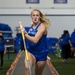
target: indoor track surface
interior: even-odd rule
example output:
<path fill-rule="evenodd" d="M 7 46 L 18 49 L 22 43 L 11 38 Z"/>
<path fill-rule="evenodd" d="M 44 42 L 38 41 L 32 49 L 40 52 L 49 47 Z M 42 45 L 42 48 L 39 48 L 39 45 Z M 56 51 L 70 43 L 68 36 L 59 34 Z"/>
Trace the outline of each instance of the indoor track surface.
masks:
<path fill-rule="evenodd" d="M 15 66 L 10 75 L 25 75 L 25 71 L 24 62 L 25 55 L 24 52 L 22 52 L 18 61 Z M 57 74 L 52 72 L 53 67 L 52 69 L 51 69 L 49 64 L 47 63 L 45 67 L 42 75 L 59 75 Z M 32 71 L 32 75 L 36 75 L 34 73 L 35 68 L 33 67 Z M 50 62 L 50 61 L 49 60 L 49 62 Z"/>

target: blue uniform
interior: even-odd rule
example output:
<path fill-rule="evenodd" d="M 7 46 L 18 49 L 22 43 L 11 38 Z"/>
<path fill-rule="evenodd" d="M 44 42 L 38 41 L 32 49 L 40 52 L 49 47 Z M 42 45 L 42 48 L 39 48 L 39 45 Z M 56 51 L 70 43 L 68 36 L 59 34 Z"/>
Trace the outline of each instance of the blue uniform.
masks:
<path fill-rule="evenodd" d="M 0 38 L 0 51 L 4 51 L 4 49 L 5 41 L 2 41 L 2 38 Z"/>
<path fill-rule="evenodd" d="M 70 46 L 69 42 L 70 38 L 69 34 L 67 34 L 65 35 L 60 38 L 61 42 L 61 47 L 62 51 L 61 55 L 62 53 L 62 58 L 65 59 L 69 58 L 71 56 L 70 53 L 71 53 Z"/>
<path fill-rule="evenodd" d="M 74 48 L 75 46 L 75 30 L 71 35 L 71 41 Z"/>
<path fill-rule="evenodd" d="M 70 40 L 70 35 L 68 34 L 64 36 L 59 38 L 60 42 L 60 47 L 62 50 L 62 46 L 70 43 L 67 41 Z"/>
<path fill-rule="evenodd" d="M 2 69 L 3 63 L 3 62 L 4 50 L 5 41 L 3 37 L 4 36 L 0 36 L 0 56 L 1 62 L 0 66 Z"/>
<path fill-rule="evenodd" d="M 36 57 L 36 61 L 43 61 L 47 59 L 47 55 L 48 51 L 46 41 L 46 35 L 43 34 L 39 41 L 35 44 L 32 42 L 28 40 L 27 41 L 27 50 L 31 53 Z M 33 36 L 35 36 L 38 30 L 37 30 L 41 23 L 40 22 L 36 28 L 34 30 L 33 25 L 31 27 L 28 32 L 28 35 Z"/>
<path fill-rule="evenodd" d="M 69 44 L 68 40 L 70 40 L 70 35 L 68 34 L 60 38 L 61 40 L 62 45 Z"/>

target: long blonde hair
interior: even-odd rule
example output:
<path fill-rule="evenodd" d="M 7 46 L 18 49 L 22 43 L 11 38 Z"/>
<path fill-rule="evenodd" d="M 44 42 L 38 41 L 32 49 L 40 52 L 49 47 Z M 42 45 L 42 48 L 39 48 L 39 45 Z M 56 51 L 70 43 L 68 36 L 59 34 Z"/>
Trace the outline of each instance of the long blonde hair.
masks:
<path fill-rule="evenodd" d="M 45 15 L 43 15 L 41 11 L 37 9 L 34 9 L 31 13 L 32 16 L 33 11 L 38 11 L 40 15 L 40 21 L 47 27 L 49 27 L 50 23 L 49 19 L 46 18 Z"/>

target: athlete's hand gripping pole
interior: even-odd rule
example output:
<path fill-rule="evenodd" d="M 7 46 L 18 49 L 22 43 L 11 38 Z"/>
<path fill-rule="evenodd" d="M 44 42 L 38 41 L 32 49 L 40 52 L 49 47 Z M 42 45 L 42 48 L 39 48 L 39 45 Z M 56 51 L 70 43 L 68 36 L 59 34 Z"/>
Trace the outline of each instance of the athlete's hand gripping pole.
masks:
<path fill-rule="evenodd" d="M 27 61 L 30 74 L 31 75 L 32 75 L 30 63 L 30 61 L 27 49 L 26 48 L 25 38 L 25 34 L 23 33 L 25 33 L 23 29 L 22 32 L 21 30 L 23 40 L 25 52 L 26 57 Z M 23 25 L 22 27 L 21 21 L 19 24 L 21 29 L 22 29 Z"/>

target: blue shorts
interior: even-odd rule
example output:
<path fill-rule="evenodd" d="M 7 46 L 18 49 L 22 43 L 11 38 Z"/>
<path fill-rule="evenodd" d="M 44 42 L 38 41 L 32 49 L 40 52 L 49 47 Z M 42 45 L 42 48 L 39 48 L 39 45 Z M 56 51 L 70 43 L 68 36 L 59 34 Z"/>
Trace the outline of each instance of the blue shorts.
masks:
<path fill-rule="evenodd" d="M 35 57 L 36 58 L 36 62 L 39 61 L 43 61 L 47 60 L 47 56 L 48 52 L 45 52 L 41 53 L 32 53 Z M 31 52 L 30 51 L 30 53 L 31 53 Z"/>

